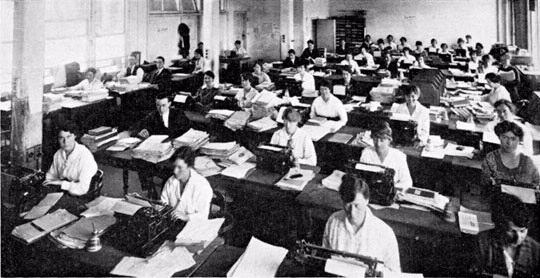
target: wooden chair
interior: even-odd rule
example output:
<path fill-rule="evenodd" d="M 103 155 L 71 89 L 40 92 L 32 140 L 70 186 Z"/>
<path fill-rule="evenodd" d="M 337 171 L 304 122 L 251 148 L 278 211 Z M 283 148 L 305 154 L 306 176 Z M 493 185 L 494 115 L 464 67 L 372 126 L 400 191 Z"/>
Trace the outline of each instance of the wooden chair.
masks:
<path fill-rule="evenodd" d="M 87 193 L 79 197 L 79 198 L 84 200 L 87 201 L 91 201 L 95 199 L 101 195 L 101 191 L 103 187 L 103 179 L 104 173 L 102 170 L 98 169 L 96 173 L 92 178 L 92 179 L 90 183 L 89 189 Z"/>
<path fill-rule="evenodd" d="M 227 238 L 228 234 L 234 226 L 235 222 L 234 218 L 228 210 L 227 201 L 226 203 L 225 196 L 221 192 L 214 190 L 212 199 L 211 204 L 209 219 L 218 218 L 225 218 L 225 221 L 219 232 L 219 236 L 223 237 L 227 243 Z"/>

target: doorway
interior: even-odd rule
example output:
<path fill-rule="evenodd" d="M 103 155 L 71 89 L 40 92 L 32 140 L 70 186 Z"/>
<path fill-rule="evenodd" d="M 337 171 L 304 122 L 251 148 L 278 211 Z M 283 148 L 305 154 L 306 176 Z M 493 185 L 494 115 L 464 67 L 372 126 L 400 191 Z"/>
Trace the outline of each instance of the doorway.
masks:
<path fill-rule="evenodd" d="M 242 46 L 249 52 L 249 50 L 247 46 L 247 12 L 245 11 L 235 11 L 233 16 L 233 35 L 234 41 L 239 40 L 242 42 Z"/>

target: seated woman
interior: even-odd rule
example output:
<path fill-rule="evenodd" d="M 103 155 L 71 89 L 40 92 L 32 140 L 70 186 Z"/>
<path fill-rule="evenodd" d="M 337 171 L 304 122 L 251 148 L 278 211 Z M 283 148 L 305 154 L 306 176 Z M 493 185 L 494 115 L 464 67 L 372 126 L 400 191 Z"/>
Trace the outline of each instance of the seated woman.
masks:
<path fill-rule="evenodd" d="M 59 127 L 58 138 L 60 148 L 55 154 L 53 158 L 53 162 L 46 175 L 45 186 L 56 186 L 68 192 L 72 195 L 78 196 L 86 194 L 89 189 L 92 177 L 96 174 L 98 167 L 91 152 L 84 146 L 76 142 L 77 127 L 72 122 L 66 122 Z"/>
<path fill-rule="evenodd" d="M 243 89 L 236 94 L 235 98 L 240 109 L 246 109 L 251 108 L 253 104 L 252 101 L 259 93 L 258 92 L 253 86 L 252 88 L 252 83 L 254 82 L 254 78 L 252 74 L 250 73 L 242 73 L 241 76 L 241 82 Z"/>
<path fill-rule="evenodd" d="M 437 40 L 434 38 L 432 38 L 430 42 L 430 46 L 425 50 L 429 53 L 427 54 L 436 54 L 438 53 L 440 49 L 439 49 Z"/>
<path fill-rule="evenodd" d="M 339 125 L 344 126 L 348 120 L 348 116 L 344 106 L 342 102 L 336 97 L 332 94 L 331 89 L 331 83 L 326 80 L 322 80 L 319 90 L 321 95 L 315 99 L 312 104 L 310 114 L 310 118 L 321 117 L 327 118 L 327 119 L 339 122 Z"/>
<path fill-rule="evenodd" d="M 362 46 L 360 50 L 361 52 L 354 58 L 356 59 L 365 61 L 365 65 L 369 67 L 371 67 L 375 66 L 375 64 L 373 56 L 368 52 L 368 48 L 367 48 L 364 46 Z M 359 70 L 358 68 L 358 73 L 360 73 Z M 359 66 L 357 65 L 356 65 L 357 67 Z M 352 58 L 352 53 L 351 56 Z"/>
<path fill-rule="evenodd" d="M 210 68 L 210 63 L 204 58 L 203 51 L 200 49 L 195 49 L 194 54 L 193 63 L 194 61 L 195 66 L 193 71 L 192 74 L 201 74 L 209 70 Z"/>
<path fill-rule="evenodd" d="M 314 92 L 316 89 L 315 84 L 315 80 L 313 76 L 313 75 L 306 71 L 306 65 L 308 65 L 304 62 L 300 62 L 302 63 L 299 63 L 296 69 L 298 73 L 294 75 L 295 80 L 303 82 L 302 83 L 302 87 L 303 93 Z"/>
<path fill-rule="evenodd" d="M 317 158 L 314 146 L 310 135 L 309 135 L 302 130 L 298 128 L 298 123 L 301 119 L 301 116 L 297 110 L 291 107 L 285 109 L 283 115 L 284 127 L 273 134 L 270 143 L 275 145 L 286 146 L 292 149 L 292 154 L 295 160 L 296 164 L 303 164 L 315 166 L 317 163 Z"/>
<path fill-rule="evenodd" d="M 392 228 L 374 215 L 368 205 L 370 197 L 370 192 L 368 184 L 362 179 L 358 177 L 347 174 L 342 178 L 342 183 L 339 189 L 339 193 L 343 204 L 343 210 L 336 212 L 329 217 L 324 232 L 322 245 L 323 247 L 365 256 L 376 257 L 384 262 L 384 268 L 394 272 L 401 272 L 399 250 L 397 240 Z"/>
<path fill-rule="evenodd" d="M 71 90 L 75 90 L 90 91 L 96 90 L 103 89 L 103 84 L 97 77 L 96 79 L 97 70 L 94 68 L 88 68 L 85 74 L 86 79 L 82 80 L 79 84 L 68 88 Z"/>
<path fill-rule="evenodd" d="M 490 54 L 486 54 L 482 56 L 481 57 L 481 61 L 479 64 L 478 68 L 478 72 L 483 74 L 494 73 L 498 72 L 498 68 L 494 65 L 493 64 L 494 60 L 492 56 Z"/>
<path fill-rule="evenodd" d="M 495 126 L 499 123 L 503 121 L 507 121 L 516 123 L 523 131 L 524 135 L 522 144 L 517 147 L 520 151 L 529 156 L 533 156 L 533 142 L 532 135 L 528 127 L 524 125 L 516 118 L 515 113 L 516 109 L 515 105 L 506 99 L 503 99 L 498 101 L 494 104 L 495 110 L 497 113 L 498 118 L 497 119 L 486 124 L 484 128 L 484 132 L 495 132 Z"/>
<path fill-rule="evenodd" d="M 524 134 L 522 128 L 518 126 L 515 122 L 503 121 L 495 126 L 495 132 L 501 143 L 500 149 L 493 151 L 486 156 L 482 164 L 483 184 L 487 186 L 491 186 L 499 180 L 517 181 L 518 182 L 532 184 L 537 186 L 540 185 L 540 175 L 538 170 L 530 157 L 522 153 L 518 149 L 519 143 L 523 141 Z"/>
<path fill-rule="evenodd" d="M 421 95 L 421 91 L 417 86 L 409 85 L 404 85 L 400 87 L 400 88 L 404 95 L 406 100 L 406 102 L 398 105 L 395 112 L 399 114 L 405 114 L 410 115 L 411 119 L 418 123 L 417 130 L 417 138 L 422 144 L 426 144 L 429 137 L 430 129 L 430 122 L 429 109 L 425 107 L 420 103 L 418 101 Z"/>
<path fill-rule="evenodd" d="M 416 57 L 410 54 L 410 49 L 409 47 L 405 47 L 404 49 L 403 47 L 403 56 L 398 59 L 398 67 L 401 67 L 405 65 L 413 65 L 416 61 Z"/>
<path fill-rule="evenodd" d="M 215 76 L 212 71 L 206 71 L 204 74 L 203 85 L 197 92 L 194 98 L 197 111 L 205 112 L 209 111 L 212 107 L 213 102 L 215 96 L 219 93 L 219 89 L 218 85 L 214 83 Z"/>
<path fill-rule="evenodd" d="M 270 77 L 266 73 L 262 71 L 263 67 L 262 66 L 262 62 L 258 61 L 254 66 L 254 72 L 251 74 L 258 80 L 258 84 L 264 86 L 269 85 L 271 82 Z"/>
<path fill-rule="evenodd" d="M 340 65 L 348 66 L 351 68 L 352 72 L 356 74 L 360 74 L 358 63 L 354 60 L 351 52 L 349 52 L 346 54 L 346 58 L 341 62 L 340 61 Z M 360 57 L 359 58 L 360 59 L 364 59 L 364 56 Z M 360 53 L 359 55 L 361 55 Z M 356 56 L 358 57 L 358 55 Z"/>
<path fill-rule="evenodd" d="M 171 160 L 174 164 L 174 171 L 172 176 L 166 181 L 161 194 L 161 201 L 175 209 L 172 213 L 172 217 L 176 220 L 188 221 L 192 219 L 208 219 L 213 194 L 213 190 L 207 180 L 196 171 L 193 168 L 196 154 L 191 148 L 184 146 L 176 151 Z"/>
<path fill-rule="evenodd" d="M 528 229 L 533 223 L 531 213 L 527 207 L 518 197 L 507 194 L 502 194 L 494 205 L 493 218 L 495 225 L 494 229 L 480 233 L 477 237 L 476 259 L 476 265 L 474 269 L 484 277 L 486 272 L 494 276 L 509 277 L 538 277 L 540 270 L 540 244 L 535 240 L 528 236 Z"/>
<path fill-rule="evenodd" d="M 498 74 L 501 78 L 501 83 L 507 90 L 509 92 L 513 102 L 516 103 L 521 100 L 521 96 L 520 96 L 518 88 L 520 87 L 521 81 L 521 75 L 519 70 L 515 66 L 511 64 L 512 55 L 509 52 L 500 57 L 501 63 Z"/>
<path fill-rule="evenodd" d="M 392 130 L 387 121 L 382 121 L 373 125 L 371 132 L 371 136 L 373 140 L 374 147 L 369 146 L 363 150 L 360 158 L 360 162 L 381 165 L 395 170 L 394 181 L 395 188 L 405 189 L 412 186 L 413 183 L 410 174 L 407 162 L 406 155 L 400 151 L 389 146 L 393 140 L 392 137 Z"/>
<path fill-rule="evenodd" d="M 488 73 L 485 77 L 488 85 L 493 89 L 488 94 L 481 96 L 481 101 L 485 101 L 491 103 L 493 106 L 498 100 L 505 99 L 512 102 L 510 94 L 507 90 L 501 83 L 501 77 L 495 73 Z"/>

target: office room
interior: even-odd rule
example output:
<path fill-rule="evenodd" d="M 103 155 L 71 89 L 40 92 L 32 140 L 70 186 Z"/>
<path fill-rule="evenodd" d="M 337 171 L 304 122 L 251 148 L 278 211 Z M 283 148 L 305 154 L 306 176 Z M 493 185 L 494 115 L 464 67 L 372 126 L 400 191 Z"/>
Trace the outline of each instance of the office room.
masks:
<path fill-rule="evenodd" d="M 540 14 L 537 0 L 0 0 L 1 52 L 5 54 L 0 67 L 1 151 L 1 275 L 6 277 L 65 276 L 313 277 L 328 276 L 373 277 L 540 277 L 540 91 Z"/>

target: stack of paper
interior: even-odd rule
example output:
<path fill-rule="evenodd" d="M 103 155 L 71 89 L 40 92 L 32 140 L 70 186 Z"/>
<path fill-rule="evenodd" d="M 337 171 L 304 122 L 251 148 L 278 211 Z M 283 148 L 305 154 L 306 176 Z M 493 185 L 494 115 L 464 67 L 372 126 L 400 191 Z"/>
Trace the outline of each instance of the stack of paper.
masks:
<path fill-rule="evenodd" d="M 246 162 L 253 157 L 255 156 L 252 152 L 248 150 L 244 147 L 240 147 L 239 149 L 225 160 L 225 162 L 229 162 L 233 164 L 240 165 Z"/>
<path fill-rule="evenodd" d="M 382 103 L 392 103 L 394 98 L 397 87 L 383 86 L 379 86 L 371 89 L 370 94 L 372 100 L 375 101 Z"/>
<path fill-rule="evenodd" d="M 335 143 L 347 144 L 353 137 L 353 135 L 344 133 L 336 133 L 327 141 Z"/>
<path fill-rule="evenodd" d="M 491 212 L 486 212 L 471 210 L 461 206 L 458 215 L 460 228 L 461 232 L 471 234 L 477 234 L 480 232 L 488 230 L 494 228 L 494 224 L 491 218 Z"/>
<path fill-rule="evenodd" d="M 127 137 L 129 138 L 124 138 L 119 140 L 113 145 L 106 149 L 108 151 L 119 152 L 127 150 L 132 148 L 139 144 L 141 141 L 141 139 L 134 137 Z"/>
<path fill-rule="evenodd" d="M 64 209 L 60 209 L 46 215 L 33 221 L 23 224 L 14 228 L 11 234 L 17 238 L 28 244 L 32 243 L 36 241 L 49 233 L 74 221 L 78 218 Z"/>
<path fill-rule="evenodd" d="M 184 246 L 188 246 L 196 244 L 201 244 L 203 249 L 207 247 L 218 235 L 219 231 L 225 220 L 225 218 L 217 218 L 215 219 L 196 219 L 190 220 L 178 235 L 177 235 L 175 243 L 177 245 Z"/>
<path fill-rule="evenodd" d="M 84 217 L 72 224 L 64 228 L 51 232 L 50 237 L 58 243 L 66 247 L 74 249 L 83 249 L 95 230 L 100 235 L 104 233 L 107 228 L 116 223 L 115 217 L 110 215 L 104 215 L 102 216 L 92 217 L 88 218 Z"/>
<path fill-rule="evenodd" d="M 222 170 L 212 159 L 206 156 L 199 156 L 195 158 L 194 167 L 194 169 L 200 174 L 205 177 L 207 177 L 219 174 Z"/>
<path fill-rule="evenodd" d="M 148 258 L 130 257 L 124 257 L 115 267 L 110 273 L 114 275 L 137 277 L 171 277 L 175 273 L 189 268 L 195 265 L 192 254 L 184 247 L 175 247 L 174 243 L 170 241 L 165 241 L 159 249 L 153 256 Z"/>
<path fill-rule="evenodd" d="M 274 277 L 281 263 L 285 257 L 288 251 L 284 248 L 271 245 L 263 242 L 253 237 L 252 237 L 244 253 L 227 273 L 227 277 Z"/>
<path fill-rule="evenodd" d="M 174 153 L 174 148 L 170 142 L 161 143 L 169 137 L 166 135 L 152 135 L 143 142 L 136 148 L 132 152 L 132 156 L 135 158 L 140 159 L 154 163 L 160 162 L 170 158 Z"/>
<path fill-rule="evenodd" d="M 100 216 L 105 215 L 113 215 L 115 212 L 128 215 L 134 215 L 138 210 L 144 206 L 144 205 L 134 203 L 123 199 L 117 198 L 113 198 L 102 196 L 85 205 L 89 208 L 81 214 L 81 216 L 90 217 Z M 128 198 L 128 196 L 125 197 Z M 147 205 L 150 206 L 150 204 Z"/>
<path fill-rule="evenodd" d="M 220 173 L 224 176 L 226 176 L 231 177 L 237 179 L 244 179 L 248 176 L 256 169 L 256 165 L 255 163 L 245 162 L 245 163 L 238 165 L 233 165 L 227 168 Z"/>
<path fill-rule="evenodd" d="M 327 121 L 327 118 L 323 117 L 313 117 L 315 118 L 310 118 L 308 121 L 309 124 L 316 125 L 320 126 L 321 125 Z"/>
<path fill-rule="evenodd" d="M 345 172 L 343 172 L 339 170 L 334 170 L 332 174 L 322 180 L 321 182 L 323 186 L 324 187 L 338 192 L 341 185 L 343 176 L 345 175 Z"/>
<path fill-rule="evenodd" d="M 253 99 L 253 103 L 264 106 L 265 107 L 269 107 L 273 105 L 277 100 L 277 96 L 272 92 L 265 90 L 263 90 Z"/>
<path fill-rule="evenodd" d="M 95 152 L 103 148 L 113 145 L 118 139 L 118 135 L 117 131 L 110 127 L 100 127 L 100 128 L 89 130 L 88 134 L 84 134 L 80 142 L 87 146 L 90 151 Z"/>
<path fill-rule="evenodd" d="M 428 144 L 427 146 L 423 148 L 421 155 L 423 157 L 433 158 L 438 159 L 443 159 L 445 155 L 444 144 L 444 140 L 439 136 L 434 135 L 430 135 L 428 140 Z"/>
<path fill-rule="evenodd" d="M 38 218 L 43 216 L 48 212 L 50 208 L 54 206 L 63 195 L 63 194 L 64 193 L 61 192 L 57 193 L 51 193 L 47 194 L 45 198 L 42 200 L 35 206 L 25 215 L 24 219 L 28 219 L 30 220 Z"/>
<path fill-rule="evenodd" d="M 214 118 L 222 120 L 225 120 L 232 116 L 232 114 L 235 112 L 231 110 L 221 109 L 212 109 L 214 110 L 210 110 L 206 116 L 208 118 Z"/>
<path fill-rule="evenodd" d="M 444 211 L 446 204 L 450 201 L 448 197 L 441 195 L 434 191 L 413 187 L 411 187 L 406 189 L 400 197 L 400 200 L 405 201 L 421 206 L 436 210 L 441 212 Z"/>
<path fill-rule="evenodd" d="M 258 120 L 254 121 L 253 121 L 247 124 L 248 127 L 253 130 L 257 132 L 261 132 L 275 128 L 278 126 L 277 122 L 273 120 L 269 117 L 264 117 Z"/>
<path fill-rule="evenodd" d="M 242 129 L 248 122 L 251 116 L 251 113 L 247 111 L 237 111 L 233 113 L 231 117 L 230 117 L 224 122 L 224 126 L 234 131 L 236 131 Z"/>
<path fill-rule="evenodd" d="M 191 129 L 190 129 L 182 135 L 177 138 L 173 140 L 173 144 L 174 148 L 179 148 L 182 146 L 187 146 L 194 150 L 198 149 L 202 146 L 209 142 L 209 135 L 207 132 Z"/>
<path fill-rule="evenodd" d="M 92 102 L 104 99 L 108 97 L 109 95 L 109 91 L 106 89 L 99 89 L 97 90 L 89 91 L 85 91 L 81 93 L 82 98 L 81 100 L 85 102 Z"/>
<path fill-rule="evenodd" d="M 302 191 L 303 189 L 316 174 L 311 170 L 304 169 L 298 168 L 291 168 L 287 174 L 276 183 L 276 186 L 280 187 L 281 189 L 290 190 Z"/>
<path fill-rule="evenodd" d="M 452 143 L 448 143 L 444 150 L 446 155 L 455 156 L 466 157 L 470 159 L 474 156 L 474 147 L 464 146 L 457 145 Z"/>
<path fill-rule="evenodd" d="M 219 142 L 208 143 L 201 147 L 200 152 L 203 154 L 210 156 L 212 158 L 220 159 L 224 160 L 237 151 L 240 146 L 235 142 L 233 141 L 234 142 L 217 143 Z"/>

